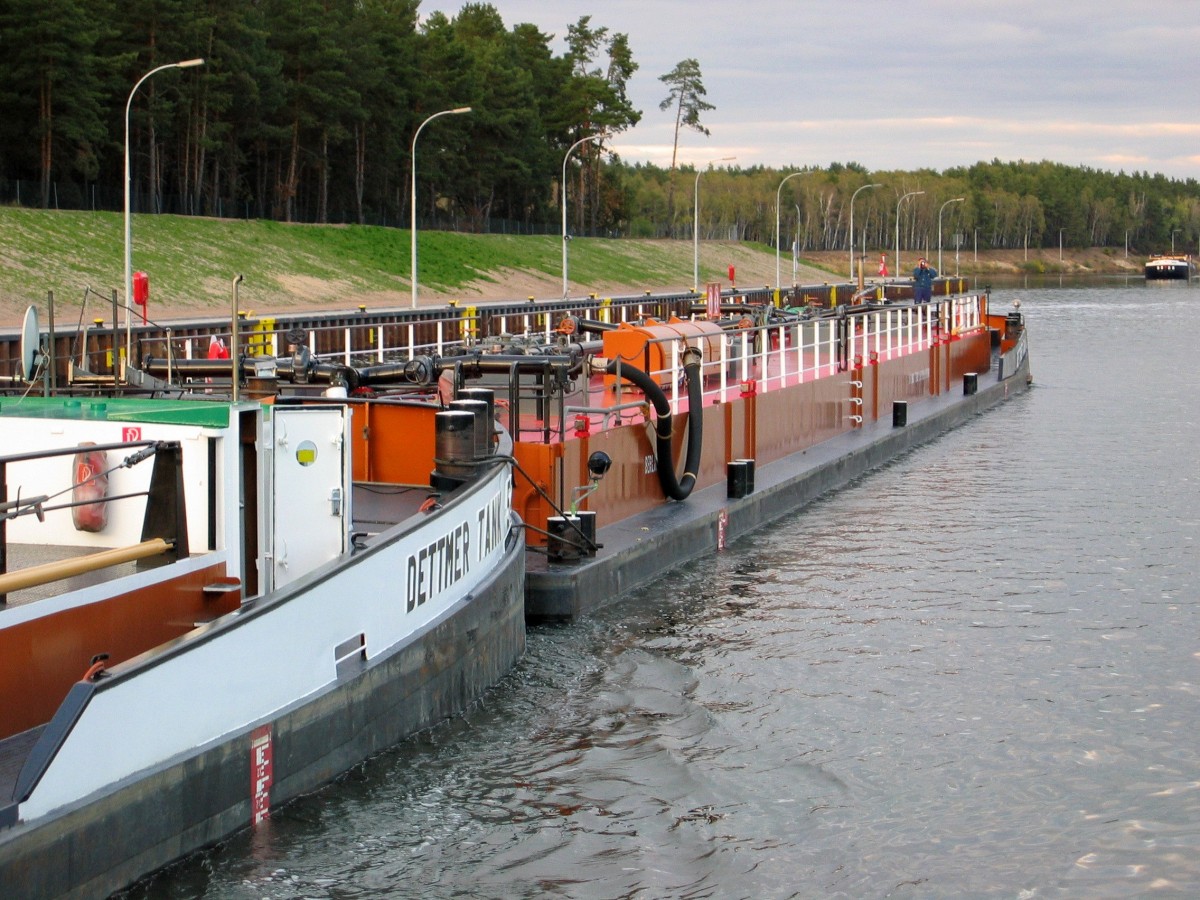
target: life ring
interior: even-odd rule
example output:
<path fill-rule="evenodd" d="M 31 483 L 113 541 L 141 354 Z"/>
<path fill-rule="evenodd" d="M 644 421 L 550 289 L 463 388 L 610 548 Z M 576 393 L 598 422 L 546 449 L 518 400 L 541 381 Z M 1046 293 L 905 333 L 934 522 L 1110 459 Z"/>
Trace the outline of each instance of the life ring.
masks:
<path fill-rule="evenodd" d="M 106 452 L 98 450 L 82 450 L 73 457 L 72 519 L 76 531 L 99 532 L 104 530 L 107 524 L 108 469 Z M 85 442 L 80 447 L 95 446 L 90 442 Z"/>

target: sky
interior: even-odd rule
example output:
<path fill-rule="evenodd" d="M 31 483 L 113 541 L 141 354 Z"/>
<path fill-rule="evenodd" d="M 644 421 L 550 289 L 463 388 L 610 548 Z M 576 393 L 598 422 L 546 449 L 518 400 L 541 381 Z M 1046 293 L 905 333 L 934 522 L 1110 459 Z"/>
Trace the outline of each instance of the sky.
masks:
<path fill-rule="evenodd" d="M 1200 178 L 1200 0 L 719 0 L 490 0 L 508 28 L 527 21 L 553 37 L 552 50 L 565 53 L 567 26 L 591 15 L 591 26 L 626 33 L 638 69 L 629 83 L 629 98 L 642 113 L 641 122 L 609 143 L 625 161 L 670 166 L 675 116 L 658 108 L 668 89 L 659 79 L 683 59 L 697 59 L 712 110 L 701 116 L 710 136 L 684 129 L 679 138 L 679 163 L 702 166 L 727 156 L 735 167 L 803 167 L 855 162 L 872 171 L 931 169 L 940 171 L 981 161 L 1047 161 L 1108 171 L 1161 173 L 1173 178 Z M 422 0 L 422 14 L 439 10 L 453 17 L 464 4 L 455 0 Z"/>

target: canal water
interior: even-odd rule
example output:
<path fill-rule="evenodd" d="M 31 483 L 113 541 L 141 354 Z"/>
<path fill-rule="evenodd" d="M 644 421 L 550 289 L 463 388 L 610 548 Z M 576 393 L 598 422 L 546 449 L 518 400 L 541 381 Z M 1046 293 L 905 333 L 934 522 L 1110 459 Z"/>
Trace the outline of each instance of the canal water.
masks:
<path fill-rule="evenodd" d="M 994 309 L 1019 296 L 1030 327 L 1034 388 L 722 553 L 682 569 L 578 624 L 533 629 L 520 667 L 470 712 L 364 765 L 328 789 L 273 812 L 268 829 L 243 834 L 129 891 L 133 898 L 570 897 L 574 898 L 897 897 L 1106 897 L 1200 894 L 1200 400 L 1194 330 L 1200 287 L 1139 282 L 995 289 Z"/>

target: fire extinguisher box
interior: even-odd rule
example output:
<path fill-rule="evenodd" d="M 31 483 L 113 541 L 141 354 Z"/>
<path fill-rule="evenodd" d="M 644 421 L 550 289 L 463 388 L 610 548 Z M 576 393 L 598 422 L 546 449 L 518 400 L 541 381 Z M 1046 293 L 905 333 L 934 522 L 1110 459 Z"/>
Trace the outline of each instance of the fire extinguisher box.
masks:
<path fill-rule="evenodd" d="M 149 282 L 147 273 L 139 271 L 132 274 L 133 303 L 144 306 L 147 304 L 149 295 Z"/>

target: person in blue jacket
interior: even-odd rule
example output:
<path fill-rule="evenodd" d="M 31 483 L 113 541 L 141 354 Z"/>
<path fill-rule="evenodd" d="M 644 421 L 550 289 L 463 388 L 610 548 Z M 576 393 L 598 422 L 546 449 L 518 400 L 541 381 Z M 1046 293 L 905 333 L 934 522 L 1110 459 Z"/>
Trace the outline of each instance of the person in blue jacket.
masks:
<path fill-rule="evenodd" d="M 922 257 L 918 261 L 917 267 L 913 270 L 913 289 L 915 302 L 924 303 L 931 301 L 933 282 L 938 274 L 936 270 L 928 265 L 926 259 Z"/>

